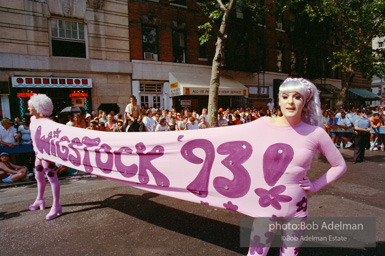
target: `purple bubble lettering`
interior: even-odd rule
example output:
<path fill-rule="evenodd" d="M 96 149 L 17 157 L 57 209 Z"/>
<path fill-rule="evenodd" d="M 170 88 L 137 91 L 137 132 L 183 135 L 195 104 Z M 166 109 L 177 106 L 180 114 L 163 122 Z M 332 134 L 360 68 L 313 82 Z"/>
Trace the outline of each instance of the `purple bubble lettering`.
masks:
<path fill-rule="evenodd" d="M 64 161 L 68 161 L 69 150 L 68 147 L 64 146 L 69 142 L 69 140 L 67 136 L 65 136 L 56 141 L 56 150 L 58 157 L 59 157 Z M 61 146 L 60 143 L 63 142 L 67 142 L 61 147 Z M 61 151 L 61 149 L 62 147 L 63 151 Z"/>
<path fill-rule="evenodd" d="M 50 136 L 46 137 L 45 135 L 43 136 L 41 135 L 42 131 L 42 127 L 40 126 L 38 126 L 37 130 L 36 128 L 35 139 L 35 143 L 38 150 L 42 153 L 44 153 L 44 151 L 48 154 L 50 154 L 50 141 L 52 137 L 53 136 L 49 137 Z"/>
<path fill-rule="evenodd" d="M 51 152 L 50 154 L 54 156 L 56 156 L 56 152 L 55 141 L 54 139 L 51 139 L 50 144 L 50 148 Z M 53 137 L 52 132 L 50 132 L 49 135 L 51 138 L 54 138 L 54 135 Z"/>
<path fill-rule="evenodd" d="M 213 145 L 210 141 L 203 139 L 193 140 L 185 143 L 181 149 L 181 154 L 183 158 L 190 162 L 194 164 L 200 164 L 203 162 L 202 168 L 196 178 L 187 186 L 187 190 L 188 190 L 199 197 L 205 198 L 208 194 L 208 188 L 211 169 L 214 162 L 215 156 L 215 149 Z M 198 148 L 201 149 L 205 152 L 205 158 L 204 160 L 196 156 L 193 152 L 193 150 Z"/>
<path fill-rule="evenodd" d="M 291 162 L 293 158 L 294 154 L 294 150 L 290 145 L 282 143 L 277 143 L 270 146 L 269 147 L 264 154 L 263 159 L 263 170 L 264 176 L 266 183 L 270 186 L 274 186 L 286 170 L 288 166 Z"/>
<path fill-rule="evenodd" d="M 124 165 L 122 161 L 122 157 L 123 153 L 126 155 L 131 156 L 133 152 L 131 148 L 127 147 L 121 147 L 119 150 L 115 151 L 114 152 L 115 162 L 116 168 L 120 174 L 124 177 L 129 178 L 135 176 L 138 170 L 138 166 L 135 164 L 129 165 L 131 166 Z"/>
<path fill-rule="evenodd" d="M 102 144 L 99 149 L 95 149 L 96 155 L 96 164 L 101 171 L 106 174 L 111 173 L 113 165 L 113 155 L 111 152 L 111 148 L 110 146 L 106 144 Z M 106 153 L 107 157 L 107 161 L 105 162 L 104 163 L 101 159 L 101 149 Z"/>
<path fill-rule="evenodd" d="M 147 170 L 151 172 L 154 178 L 156 183 L 158 186 L 169 187 L 170 183 L 169 179 L 165 175 L 160 172 L 152 165 L 151 161 L 160 157 L 164 156 L 164 147 L 159 145 L 155 146 L 150 152 L 144 153 L 146 149 L 145 145 L 141 142 L 135 145 L 136 149 L 136 152 L 139 156 L 139 182 L 146 185 L 149 181 L 149 177 L 147 173 Z"/>
<path fill-rule="evenodd" d="M 94 147 L 98 146 L 100 142 L 100 138 L 98 138 L 92 139 L 86 136 L 84 138 L 83 136 L 82 142 L 85 146 L 84 149 L 84 153 L 83 164 L 85 168 L 86 172 L 90 173 L 93 171 L 93 167 L 91 164 L 89 152 L 88 148 L 90 147 Z"/>
<path fill-rule="evenodd" d="M 252 146 L 248 142 L 242 141 L 233 141 L 222 144 L 217 148 L 217 152 L 222 155 L 229 155 L 221 163 L 233 173 L 234 178 L 230 180 L 224 177 L 218 177 L 214 179 L 213 184 L 216 190 L 221 194 L 227 197 L 232 198 L 238 198 L 243 196 L 247 194 L 250 188 L 251 184 L 251 179 L 249 174 L 242 164 L 247 161 L 250 157 L 253 151 Z"/>
<path fill-rule="evenodd" d="M 76 156 L 75 156 L 71 154 L 69 156 L 69 160 L 72 164 L 76 166 L 80 166 L 81 164 L 81 157 L 79 152 L 80 151 L 73 146 L 75 146 L 79 147 L 83 145 L 82 144 L 79 138 L 78 139 L 77 137 L 72 139 L 70 145 L 69 143 L 69 148 L 71 148 L 74 152 Z"/>

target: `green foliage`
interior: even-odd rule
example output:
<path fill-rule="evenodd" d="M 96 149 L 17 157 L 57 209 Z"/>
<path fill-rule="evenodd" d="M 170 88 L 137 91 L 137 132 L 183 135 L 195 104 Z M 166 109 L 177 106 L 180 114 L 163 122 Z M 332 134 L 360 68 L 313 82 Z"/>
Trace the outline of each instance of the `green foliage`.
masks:
<path fill-rule="evenodd" d="M 321 22 L 327 21 L 332 24 L 334 38 L 337 38 L 340 43 L 341 47 L 338 51 L 334 52 L 329 62 L 335 63 L 334 68 L 341 67 L 342 71 L 355 71 L 362 72 L 366 77 L 370 77 L 375 74 L 379 75 L 379 72 L 384 71 L 384 55 L 383 50 L 372 50 L 372 39 L 384 36 L 385 30 L 385 4 L 383 1 L 365 0 L 296 0 L 306 4 L 305 10 L 312 19 Z"/>

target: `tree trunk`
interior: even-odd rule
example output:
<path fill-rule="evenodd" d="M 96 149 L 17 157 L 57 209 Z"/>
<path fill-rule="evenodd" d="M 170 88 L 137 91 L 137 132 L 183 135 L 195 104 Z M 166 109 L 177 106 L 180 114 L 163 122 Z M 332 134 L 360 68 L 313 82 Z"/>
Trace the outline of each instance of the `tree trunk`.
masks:
<path fill-rule="evenodd" d="M 343 81 L 342 82 L 342 87 L 340 93 L 339 93 L 336 105 L 337 108 L 341 108 L 340 107 L 345 105 L 347 96 L 347 93 L 350 87 L 353 80 L 354 74 L 354 72 L 352 71 L 348 71 Z"/>
<path fill-rule="evenodd" d="M 223 50 L 224 46 L 224 42 L 227 38 L 226 31 L 227 24 L 229 20 L 231 10 L 232 10 L 235 5 L 235 0 L 230 0 L 229 4 L 228 4 L 227 8 L 223 5 L 221 1 L 217 0 L 220 3 L 222 11 L 224 12 L 222 19 L 221 24 L 219 31 L 217 35 L 217 39 L 215 53 L 212 64 L 212 71 L 211 75 L 209 95 L 208 110 L 208 121 L 211 127 L 218 127 L 218 92 L 220 84 L 220 69 Z"/>
<path fill-rule="evenodd" d="M 210 125 L 210 127 L 217 127 L 218 125 L 218 93 L 220 82 L 220 72 L 221 58 L 223 46 L 223 40 L 219 37 L 217 37 L 216 48 L 215 53 L 212 64 L 212 70 L 211 75 L 209 95 L 208 110 L 208 121 Z"/>

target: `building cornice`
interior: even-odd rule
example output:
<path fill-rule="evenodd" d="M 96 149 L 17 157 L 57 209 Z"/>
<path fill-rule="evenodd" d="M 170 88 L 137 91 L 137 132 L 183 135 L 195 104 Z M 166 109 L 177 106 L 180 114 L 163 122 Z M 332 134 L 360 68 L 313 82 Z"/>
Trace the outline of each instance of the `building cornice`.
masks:
<path fill-rule="evenodd" d="M 106 60 L 84 59 L 64 57 L 35 56 L 18 54 L 0 53 L 0 70 L 14 70 L 37 71 L 62 72 L 85 73 L 117 73 L 132 74 L 132 63 L 128 61 Z"/>

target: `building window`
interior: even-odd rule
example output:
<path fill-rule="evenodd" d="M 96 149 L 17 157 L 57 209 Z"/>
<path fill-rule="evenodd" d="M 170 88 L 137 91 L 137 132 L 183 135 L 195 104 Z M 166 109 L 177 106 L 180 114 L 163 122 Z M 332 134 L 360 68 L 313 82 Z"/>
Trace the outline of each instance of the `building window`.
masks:
<path fill-rule="evenodd" d="M 384 42 L 378 42 L 378 44 L 379 48 L 385 47 L 384 46 Z"/>
<path fill-rule="evenodd" d="M 51 22 L 51 30 L 52 56 L 75 57 L 82 58 L 86 58 L 85 28 L 83 23 L 68 20 L 52 19 Z"/>
<path fill-rule="evenodd" d="M 162 84 L 156 83 L 141 83 L 140 86 L 140 91 L 143 92 L 160 93 L 162 92 Z"/>
<path fill-rule="evenodd" d="M 175 30 L 174 29 L 172 33 L 173 47 L 173 51 L 174 61 L 180 63 L 186 63 L 186 35 L 184 31 Z"/>
<path fill-rule="evenodd" d="M 206 43 L 201 44 L 198 40 L 199 46 L 199 59 L 203 60 L 207 60 L 207 56 L 206 49 L 207 46 Z"/>
<path fill-rule="evenodd" d="M 308 71 L 308 57 L 304 57 L 303 62 L 303 71 L 304 75 L 306 75 Z"/>
<path fill-rule="evenodd" d="M 175 5 L 186 6 L 186 0 L 169 0 L 170 4 Z"/>
<path fill-rule="evenodd" d="M 295 13 L 291 12 L 290 11 L 290 16 L 289 20 L 290 24 L 290 32 L 294 32 L 295 30 L 295 26 L 296 20 Z"/>
<path fill-rule="evenodd" d="M 293 74 L 297 72 L 296 63 L 297 62 L 296 59 L 296 54 L 295 52 L 291 52 L 290 63 L 291 70 L 291 74 Z"/>
<path fill-rule="evenodd" d="M 241 6 L 243 6 L 243 2 L 241 1 L 239 2 L 237 2 L 236 5 L 236 18 L 240 19 L 244 19 L 243 7 Z"/>
<path fill-rule="evenodd" d="M 282 72 L 283 70 L 282 65 L 283 55 L 282 57 L 282 52 L 281 50 L 277 50 L 276 60 L 277 72 Z"/>
<path fill-rule="evenodd" d="M 158 60 L 158 35 L 157 28 L 155 27 L 147 26 L 143 26 L 142 29 L 142 40 L 143 56 L 144 60 Z"/>

